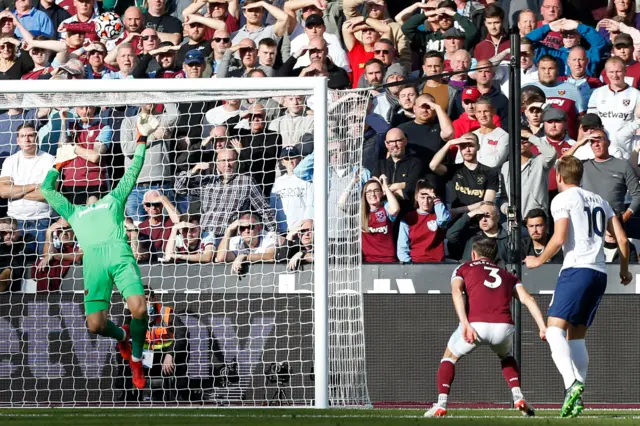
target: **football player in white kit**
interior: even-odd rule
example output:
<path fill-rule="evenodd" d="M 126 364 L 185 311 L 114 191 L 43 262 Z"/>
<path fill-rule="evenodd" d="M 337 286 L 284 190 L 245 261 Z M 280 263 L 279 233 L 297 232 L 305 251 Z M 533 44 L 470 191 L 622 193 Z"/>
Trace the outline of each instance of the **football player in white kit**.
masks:
<path fill-rule="evenodd" d="M 540 257 L 528 256 L 525 260 L 526 266 L 531 269 L 542 265 L 562 248 L 564 253 L 564 261 L 548 313 L 546 338 L 550 346 L 552 357 L 563 379 L 566 391 L 561 413 L 561 417 L 578 416 L 583 409 L 582 397 L 589 361 L 585 338 L 588 328 L 592 324 L 596 311 L 607 285 L 607 278 L 603 245 L 606 230 L 614 236 L 620 249 L 620 279 L 624 286 L 633 280 L 628 268 L 629 260 L 628 242 L 624 229 L 608 203 L 598 195 L 579 187 L 583 172 L 582 162 L 574 156 L 565 156 L 558 161 L 556 179 L 559 192 L 550 205 L 555 226 L 553 235 Z"/>

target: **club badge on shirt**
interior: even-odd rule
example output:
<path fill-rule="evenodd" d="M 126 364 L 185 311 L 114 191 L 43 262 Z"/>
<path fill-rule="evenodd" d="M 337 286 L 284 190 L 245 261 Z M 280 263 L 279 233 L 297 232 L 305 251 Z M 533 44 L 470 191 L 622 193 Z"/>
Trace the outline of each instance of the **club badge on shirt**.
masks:
<path fill-rule="evenodd" d="M 386 222 L 386 212 L 383 210 L 379 210 L 375 212 L 375 217 L 377 222 L 383 223 Z"/>
<path fill-rule="evenodd" d="M 427 222 L 427 228 L 433 232 L 435 232 L 437 229 L 438 228 L 437 223 L 435 220 L 431 220 Z"/>

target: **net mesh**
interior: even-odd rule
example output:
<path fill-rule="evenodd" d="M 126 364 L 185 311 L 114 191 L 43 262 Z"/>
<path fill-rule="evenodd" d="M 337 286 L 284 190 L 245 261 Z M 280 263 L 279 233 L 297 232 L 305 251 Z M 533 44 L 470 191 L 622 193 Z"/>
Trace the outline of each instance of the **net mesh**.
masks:
<path fill-rule="evenodd" d="M 1 227 L 0 314 L 6 325 L 0 348 L 0 404 L 13 406 L 153 404 L 284 405 L 314 405 L 313 189 L 313 150 L 329 150 L 329 381 L 331 406 L 368 406 L 360 266 L 359 197 L 364 120 L 369 101 L 367 93 L 329 91 L 329 100 L 315 99 L 311 92 L 274 90 L 237 92 L 222 89 L 212 91 L 0 94 Z M 141 391 L 131 385 L 131 372 L 115 347 L 115 341 L 88 333 L 84 319 L 83 294 L 97 284 L 83 281 L 83 270 L 102 271 L 112 260 L 107 249 L 100 258 L 93 243 L 107 232 L 99 220 L 77 230 L 48 205 L 39 188 L 63 144 L 72 144 L 78 157 L 63 168 L 55 188 L 68 200 L 86 210 L 125 181 L 134 158 L 137 115 L 153 114 L 161 125 L 148 139 L 144 165 L 131 192 L 124 201 L 126 238 L 139 267 L 143 283 L 153 291 L 147 292 L 150 324 L 143 358 L 148 385 Z M 314 105 L 328 101 L 328 142 L 319 145 L 314 136 Z M 114 290 L 108 317 L 120 326 L 131 319 L 121 295 Z"/>

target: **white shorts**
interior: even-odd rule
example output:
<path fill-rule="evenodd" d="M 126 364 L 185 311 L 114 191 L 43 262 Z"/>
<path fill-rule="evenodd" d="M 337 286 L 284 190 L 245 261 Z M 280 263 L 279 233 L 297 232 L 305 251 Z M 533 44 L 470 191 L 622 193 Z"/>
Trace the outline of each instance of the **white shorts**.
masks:
<path fill-rule="evenodd" d="M 479 346 L 488 345 L 498 357 L 504 358 L 511 354 L 512 344 L 512 336 L 515 330 L 514 325 L 505 323 L 495 323 L 475 322 L 470 324 L 477 331 L 478 339 L 471 345 L 463 339 L 461 324 L 456 330 L 450 338 L 447 347 L 456 357 L 460 358 L 471 353 Z"/>

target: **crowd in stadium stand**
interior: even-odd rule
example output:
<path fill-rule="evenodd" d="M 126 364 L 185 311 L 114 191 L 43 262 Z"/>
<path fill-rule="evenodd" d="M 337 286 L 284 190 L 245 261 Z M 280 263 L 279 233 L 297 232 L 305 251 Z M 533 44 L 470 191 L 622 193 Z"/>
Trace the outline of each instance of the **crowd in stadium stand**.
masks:
<path fill-rule="evenodd" d="M 584 162 L 584 187 L 605 197 L 629 228 L 640 205 L 638 129 L 640 124 L 640 19 L 635 0 L 427 0 L 273 0 L 0 0 L 0 80 L 242 78 L 327 76 L 329 89 L 367 89 L 371 95 L 362 136 L 362 169 L 349 167 L 345 143 L 333 140 L 329 145 L 329 216 L 346 216 L 329 229 L 329 239 L 338 240 L 349 230 L 362 230 L 362 261 L 380 263 L 428 263 L 469 260 L 471 243 L 484 235 L 497 240 L 501 260 L 507 261 L 508 245 L 505 225 L 510 183 L 508 156 L 510 144 L 521 143 L 523 256 L 541 254 L 552 231 L 548 205 L 557 193 L 554 164 L 561 156 L 574 155 Z M 251 262 L 284 262 L 293 271 L 313 261 L 313 98 L 296 96 L 103 108 L 91 106 L 26 110 L 14 108 L 0 111 L 0 194 L 5 204 L 0 212 L 0 291 L 14 288 L 16 266 L 31 258 L 40 290 L 55 290 L 69 267 L 83 258 L 70 227 L 46 203 L 38 188 L 62 144 L 75 144 L 77 158 L 63 170 L 59 190 L 74 204 L 90 203 L 107 194 L 130 164 L 135 145 L 137 115 L 154 114 L 161 126 L 149 137 L 145 165 L 126 206 L 127 234 L 139 262 L 223 262 L 239 274 Z M 515 26 L 521 34 L 521 135 L 508 135 L 510 37 L 507 30 Z M 120 14 L 125 29 L 116 39 L 100 39 L 95 23 L 104 11 Z M 617 260 L 615 240 L 607 237 L 607 261 Z M 361 218 L 351 210 L 359 204 L 362 208 Z"/>

